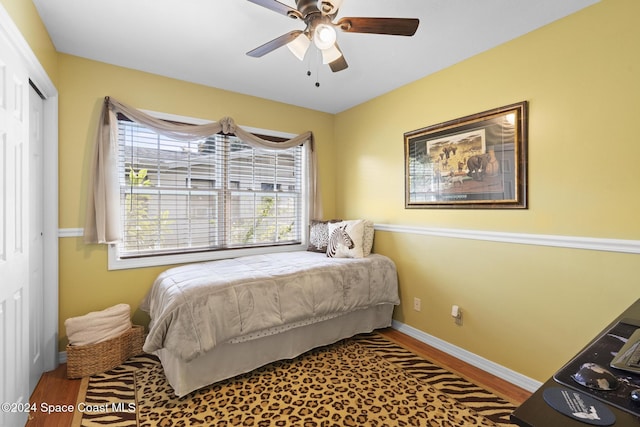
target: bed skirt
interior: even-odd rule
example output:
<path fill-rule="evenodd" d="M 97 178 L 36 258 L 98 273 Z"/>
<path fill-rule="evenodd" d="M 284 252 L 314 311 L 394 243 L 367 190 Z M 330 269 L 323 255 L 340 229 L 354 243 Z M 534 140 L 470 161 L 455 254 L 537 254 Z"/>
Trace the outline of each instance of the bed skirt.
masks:
<path fill-rule="evenodd" d="M 327 345 L 352 336 L 391 326 L 394 304 L 383 304 L 352 312 L 320 322 L 296 328 L 277 334 L 235 343 L 225 343 L 217 346 L 212 350 L 186 363 L 162 348 L 154 353 L 161 359 L 166 376 L 176 395 L 180 397 L 205 386 L 247 372 L 274 361 L 285 359 L 291 359 L 316 347 Z"/>

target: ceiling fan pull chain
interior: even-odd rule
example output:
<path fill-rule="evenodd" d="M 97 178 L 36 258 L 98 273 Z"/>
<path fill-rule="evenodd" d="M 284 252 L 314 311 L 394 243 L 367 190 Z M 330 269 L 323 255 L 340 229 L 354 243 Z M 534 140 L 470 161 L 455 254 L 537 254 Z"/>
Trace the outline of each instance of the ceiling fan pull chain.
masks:
<path fill-rule="evenodd" d="M 312 54 L 307 55 L 307 70 L 306 74 L 308 77 L 312 77 L 312 73 L 311 69 L 313 68 L 314 57 L 316 60 L 315 68 L 316 80 L 315 85 L 316 87 L 320 87 L 320 83 L 318 78 L 319 74 L 320 61 L 318 61 L 319 56 L 320 52 L 317 48 L 316 50 L 316 54 L 314 55 L 310 55 Z"/>
<path fill-rule="evenodd" d="M 316 57 L 316 80 L 315 85 L 316 87 L 320 87 L 319 76 L 319 70 L 320 66 L 322 63 L 322 54 L 320 50 L 321 49 L 316 49 L 317 52 Z"/>
<path fill-rule="evenodd" d="M 306 63 L 307 69 L 306 75 L 310 77 L 312 74 L 311 70 L 312 66 L 311 61 L 312 63 L 312 56 L 314 55 L 308 54 L 306 55 L 306 59 L 307 65 Z"/>

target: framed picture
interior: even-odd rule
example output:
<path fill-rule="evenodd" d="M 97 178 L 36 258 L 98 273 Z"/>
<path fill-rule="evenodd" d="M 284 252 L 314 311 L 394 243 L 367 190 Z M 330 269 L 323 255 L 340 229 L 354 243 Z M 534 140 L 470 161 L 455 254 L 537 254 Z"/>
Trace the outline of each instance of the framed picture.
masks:
<path fill-rule="evenodd" d="M 527 208 L 527 125 L 528 103 L 525 101 L 404 133 L 405 155 L 405 208 L 465 208 L 518 209 Z"/>

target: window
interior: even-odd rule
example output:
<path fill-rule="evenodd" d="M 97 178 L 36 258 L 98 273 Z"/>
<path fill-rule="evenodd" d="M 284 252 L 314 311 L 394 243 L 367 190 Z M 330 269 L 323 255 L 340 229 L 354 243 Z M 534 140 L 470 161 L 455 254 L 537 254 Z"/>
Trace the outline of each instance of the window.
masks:
<path fill-rule="evenodd" d="M 233 255 L 278 250 L 292 250 L 292 245 L 302 245 L 306 230 L 302 225 L 307 223 L 305 147 L 299 146 L 284 150 L 274 150 L 253 148 L 233 135 L 216 134 L 201 140 L 177 141 L 161 135 L 141 125 L 119 116 L 118 123 L 119 152 L 118 161 L 123 242 L 110 249 L 110 268 L 125 268 L 229 257 L 229 250 L 234 250 Z M 259 135 L 274 140 L 278 138 Z"/>

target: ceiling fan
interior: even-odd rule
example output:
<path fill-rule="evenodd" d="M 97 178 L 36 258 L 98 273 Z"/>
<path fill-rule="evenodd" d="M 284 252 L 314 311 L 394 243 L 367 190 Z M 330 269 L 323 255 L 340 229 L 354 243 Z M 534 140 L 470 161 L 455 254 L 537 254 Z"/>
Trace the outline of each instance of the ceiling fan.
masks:
<path fill-rule="evenodd" d="M 345 17 L 333 22 L 337 15 L 343 0 L 297 0 L 295 9 L 276 0 L 248 0 L 251 2 L 291 18 L 302 20 L 306 25 L 305 30 L 295 30 L 274 39 L 248 52 L 247 56 L 260 57 L 286 45 L 297 58 L 303 60 L 306 53 L 312 43 L 321 51 L 323 64 L 328 64 L 334 73 L 345 69 L 349 66 L 336 42 L 338 29 L 345 32 L 379 34 L 390 35 L 414 36 L 419 24 L 419 19 L 407 18 L 381 18 L 359 17 Z"/>

